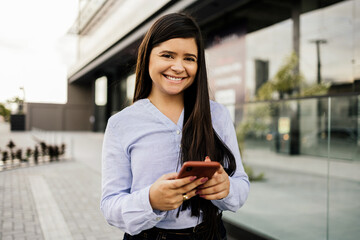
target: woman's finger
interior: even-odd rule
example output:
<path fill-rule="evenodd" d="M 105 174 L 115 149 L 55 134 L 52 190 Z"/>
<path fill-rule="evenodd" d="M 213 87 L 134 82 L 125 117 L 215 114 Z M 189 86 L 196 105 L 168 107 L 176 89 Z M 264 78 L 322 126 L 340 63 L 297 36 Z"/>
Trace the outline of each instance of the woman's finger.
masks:
<path fill-rule="evenodd" d="M 198 187 L 199 188 L 206 188 L 223 183 L 223 182 L 227 181 L 228 177 L 226 173 L 226 175 L 222 174 L 219 174 L 216 172 L 213 177 L 203 184 Z"/>
<path fill-rule="evenodd" d="M 198 178 L 195 176 L 190 176 L 188 177 L 187 177 L 179 179 L 175 179 L 171 181 L 170 186 L 171 189 L 177 189 L 181 188 L 186 185 L 195 181 Z"/>
<path fill-rule="evenodd" d="M 228 192 L 224 191 L 220 192 L 219 192 L 211 194 L 206 194 L 208 195 L 203 194 L 199 194 L 199 198 L 200 197 L 207 200 L 217 200 L 225 198 L 228 194 Z"/>
<path fill-rule="evenodd" d="M 206 188 L 197 189 L 196 194 L 202 195 L 202 194 L 206 195 L 219 193 L 220 192 L 226 191 L 228 190 L 228 186 L 227 188 L 226 184 L 219 184 Z"/>
<path fill-rule="evenodd" d="M 170 173 L 162 175 L 159 179 L 162 180 L 171 180 L 176 179 L 176 178 L 178 174 L 175 172 L 174 173 Z"/>
<path fill-rule="evenodd" d="M 182 200 L 184 201 L 188 200 L 197 195 L 196 193 L 196 189 L 195 189 L 193 190 L 192 190 L 186 193 L 181 195 L 182 196 Z"/>
<path fill-rule="evenodd" d="M 180 193 L 184 193 L 189 192 L 197 188 L 198 186 L 202 185 L 208 181 L 208 178 L 206 177 L 202 177 L 204 178 L 197 179 L 194 181 L 178 189 L 179 194 Z"/>

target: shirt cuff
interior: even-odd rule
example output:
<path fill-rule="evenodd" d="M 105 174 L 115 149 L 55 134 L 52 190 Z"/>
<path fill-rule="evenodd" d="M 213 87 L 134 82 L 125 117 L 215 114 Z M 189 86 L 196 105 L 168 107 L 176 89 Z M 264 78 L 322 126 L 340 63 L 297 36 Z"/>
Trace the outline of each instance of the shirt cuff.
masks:
<path fill-rule="evenodd" d="M 229 194 L 224 198 L 217 200 L 211 200 L 213 204 L 219 208 L 221 210 L 229 210 L 234 212 L 237 211 L 239 203 L 238 202 L 238 198 L 237 198 L 235 193 L 234 192 L 234 186 L 233 179 L 231 178 L 229 178 L 230 183 Z"/>
<path fill-rule="evenodd" d="M 155 225 L 163 219 L 165 218 L 167 212 L 165 211 L 156 210 L 152 209 L 152 207 L 150 203 L 150 197 L 149 195 L 151 186 L 148 186 L 142 191 L 139 197 L 140 197 L 144 211 L 148 213 L 149 219 L 151 222 L 151 223 Z"/>

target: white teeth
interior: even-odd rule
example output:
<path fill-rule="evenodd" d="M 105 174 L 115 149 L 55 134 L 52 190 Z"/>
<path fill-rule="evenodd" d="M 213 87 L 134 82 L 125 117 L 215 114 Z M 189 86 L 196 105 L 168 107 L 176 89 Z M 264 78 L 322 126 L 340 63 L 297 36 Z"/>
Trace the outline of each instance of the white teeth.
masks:
<path fill-rule="evenodd" d="M 178 78 L 169 76 L 166 75 L 166 79 L 167 78 L 170 80 L 178 81 L 182 80 L 182 78 Z"/>

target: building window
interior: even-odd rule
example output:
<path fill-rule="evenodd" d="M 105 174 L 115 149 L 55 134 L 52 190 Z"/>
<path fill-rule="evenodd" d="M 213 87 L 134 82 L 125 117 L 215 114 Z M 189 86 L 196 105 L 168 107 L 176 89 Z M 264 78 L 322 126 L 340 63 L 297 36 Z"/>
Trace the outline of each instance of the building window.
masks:
<path fill-rule="evenodd" d="M 126 94 L 128 99 L 131 100 L 133 99 L 135 87 L 135 82 L 136 76 L 137 75 L 133 74 L 129 76 L 128 76 L 126 80 Z"/>
<path fill-rule="evenodd" d="M 107 78 L 104 76 L 97 79 L 96 78 L 95 85 L 95 104 L 98 106 L 105 106 L 107 103 Z"/>

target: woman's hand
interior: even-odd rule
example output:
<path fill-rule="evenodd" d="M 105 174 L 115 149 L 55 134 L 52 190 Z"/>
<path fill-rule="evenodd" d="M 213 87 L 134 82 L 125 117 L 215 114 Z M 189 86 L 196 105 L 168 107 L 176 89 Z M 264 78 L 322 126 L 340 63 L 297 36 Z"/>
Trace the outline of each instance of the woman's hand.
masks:
<path fill-rule="evenodd" d="M 208 180 L 205 184 L 201 185 L 196 192 L 199 196 L 205 199 L 210 200 L 216 200 L 224 198 L 229 194 L 230 186 L 230 182 L 228 174 L 225 171 L 221 165 L 220 168 L 217 172 L 216 171 L 212 178 Z M 209 157 L 206 157 L 205 162 L 207 161 L 211 161 Z"/>
<path fill-rule="evenodd" d="M 153 209 L 164 211 L 172 210 L 178 208 L 182 204 L 184 199 L 183 196 L 185 193 L 189 199 L 196 195 L 196 189 L 199 185 L 204 184 L 207 180 L 207 178 L 202 178 L 198 179 L 194 176 L 192 176 L 180 179 L 176 179 L 178 173 L 170 173 L 164 175 L 157 180 L 150 188 L 149 199 L 150 197 L 150 203 Z"/>

